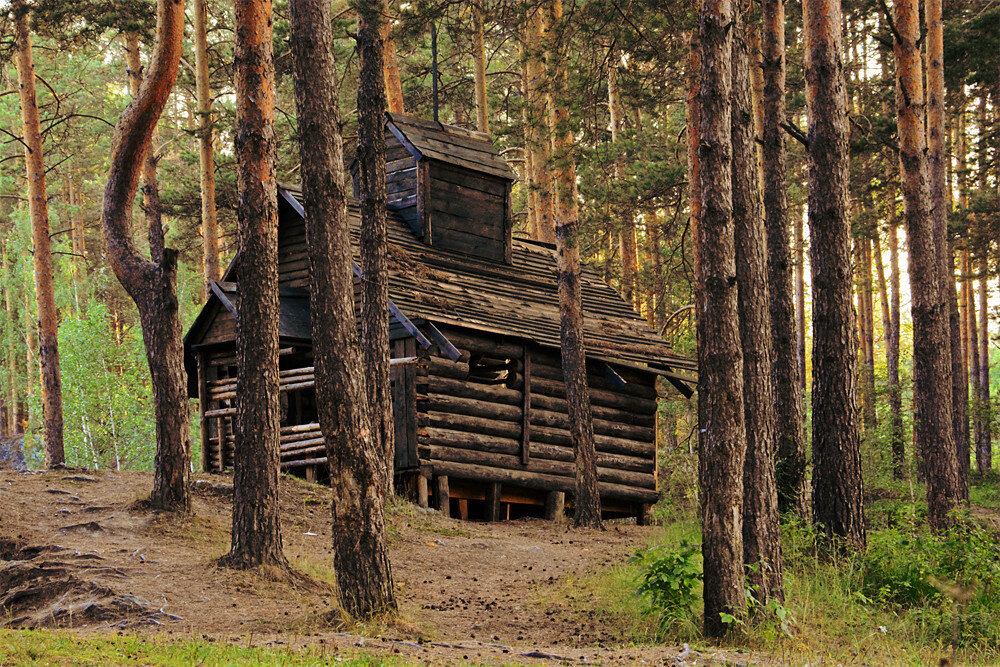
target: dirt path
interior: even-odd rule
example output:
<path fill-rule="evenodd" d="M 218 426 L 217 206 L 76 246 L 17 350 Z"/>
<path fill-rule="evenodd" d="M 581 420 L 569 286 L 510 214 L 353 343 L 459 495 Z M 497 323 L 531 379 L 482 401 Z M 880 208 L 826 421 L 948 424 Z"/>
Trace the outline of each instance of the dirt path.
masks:
<path fill-rule="evenodd" d="M 200 637 L 220 641 L 299 645 L 324 644 L 339 650 L 367 650 L 396 654 L 422 661 L 525 661 L 654 662 L 713 657 L 673 647 L 621 649 L 624 639 L 599 623 L 584 605 L 549 602 L 565 589 L 565 577 L 623 561 L 648 540 L 650 528 L 618 524 L 603 532 L 572 530 L 539 520 L 486 524 L 460 522 L 404 504 L 393 509 L 390 524 L 392 560 L 404 620 L 387 627 L 374 625 L 332 633 L 328 619 L 337 603 L 326 581 L 332 581 L 330 564 L 329 489 L 292 480 L 281 482 L 285 552 L 295 567 L 318 581 L 267 580 L 217 568 L 213 562 L 228 549 L 231 499 L 225 488 L 230 479 L 216 476 L 197 477 L 193 517 L 184 518 L 133 509 L 151 485 L 149 474 L 63 471 L 43 474 L 0 473 L 0 606 L 6 609 L 0 625 L 77 627 L 90 632 L 126 631 Z M 718 653 L 717 657 L 744 663 L 746 656 Z"/>

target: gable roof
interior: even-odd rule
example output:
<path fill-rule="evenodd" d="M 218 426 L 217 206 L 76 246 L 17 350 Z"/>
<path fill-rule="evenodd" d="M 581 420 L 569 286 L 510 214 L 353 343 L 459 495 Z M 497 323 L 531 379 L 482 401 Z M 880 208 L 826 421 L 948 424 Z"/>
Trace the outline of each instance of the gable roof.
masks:
<path fill-rule="evenodd" d="M 516 180 L 516 176 L 511 168 L 499 154 L 488 135 L 478 132 L 402 114 L 387 113 L 387 127 L 417 159 L 427 158 L 473 170 L 511 181 Z"/>
<path fill-rule="evenodd" d="M 561 341 L 555 250 L 549 245 L 514 238 L 512 245 L 512 263 L 508 265 L 433 248 L 418 240 L 404 221 L 390 210 L 388 217 L 390 298 L 395 307 L 409 318 L 531 340 L 536 344 L 558 349 Z M 696 372 L 696 361 L 676 354 L 665 340 L 611 287 L 590 266 L 582 265 L 582 291 L 585 345 L 588 356 L 605 360 L 647 365 L 653 368 Z M 356 203 L 351 201 L 349 218 L 356 262 L 360 262 L 358 247 L 360 228 L 360 213 Z M 301 191 L 294 187 L 284 187 L 278 190 L 298 215 L 302 216 Z"/>

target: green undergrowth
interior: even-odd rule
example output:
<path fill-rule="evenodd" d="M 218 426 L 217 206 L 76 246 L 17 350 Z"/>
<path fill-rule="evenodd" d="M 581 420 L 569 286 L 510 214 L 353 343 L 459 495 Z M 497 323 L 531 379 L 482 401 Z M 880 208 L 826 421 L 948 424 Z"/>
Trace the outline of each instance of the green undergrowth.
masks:
<path fill-rule="evenodd" d="M 249 664 L 265 666 L 292 665 L 348 665 L 355 666 L 404 664 L 398 660 L 369 656 L 356 653 L 338 653 L 322 648 L 273 648 L 243 647 L 223 642 L 212 642 L 200 640 L 169 640 L 157 637 L 149 638 L 135 635 L 81 636 L 62 631 L 0 630 L 0 665 L 72 665 L 76 666 L 137 665 L 171 666 L 178 665 L 202 665 L 208 667 Z"/>
<path fill-rule="evenodd" d="M 982 509 L 961 514 L 957 528 L 940 535 L 927 529 L 924 505 L 911 501 L 908 487 L 874 494 L 889 499 L 873 501 L 868 508 L 868 549 L 855 553 L 833 552 L 824 538 L 808 523 L 792 519 L 783 526 L 786 603 L 772 604 L 755 615 L 756 623 L 733 619 L 734 635 L 729 644 L 791 661 L 820 659 L 850 662 L 928 664 L 947 658 L 966 664 L 1000 664 L 1000 541 L 995 524 L 981 518 Z M 700 535 L 695 511 L 673 512 L 672 518 L 629 563 L 570 579 L 541 602 L 551 604 L 573 592 L 581 611 L 590 606 L 625 644 L 707 644 L 701 632 L 702 597 Z M 997 497 L 996 479 L 978 480 L 971 497 L 986 500 Z M 916 488 L 913 497 L 922 498 L 923 488 Z"/>

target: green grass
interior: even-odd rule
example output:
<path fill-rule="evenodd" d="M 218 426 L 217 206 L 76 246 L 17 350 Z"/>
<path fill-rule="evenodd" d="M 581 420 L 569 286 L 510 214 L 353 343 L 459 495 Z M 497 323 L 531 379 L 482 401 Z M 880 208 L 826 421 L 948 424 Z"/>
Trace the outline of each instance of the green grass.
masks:
<path fill-rule="evenodd" d="M 294 649 L 274 649 L 241 647 L 226 643 L 195 640 L 175 641 L 162 638 L 147 638 L 134 635 L 90 636 L 78 636 L 65 631 L 0 630 L 0 665 L 71 665 L 75 666 L 140 665 L 168 666 L 179 665 L 202 665 L 208 667 L 249 664 L 266 666 L 303 665 L 403 665 L 399 660 L 374 657 L 355 653 L 349 655 L 316 648 Z"/>

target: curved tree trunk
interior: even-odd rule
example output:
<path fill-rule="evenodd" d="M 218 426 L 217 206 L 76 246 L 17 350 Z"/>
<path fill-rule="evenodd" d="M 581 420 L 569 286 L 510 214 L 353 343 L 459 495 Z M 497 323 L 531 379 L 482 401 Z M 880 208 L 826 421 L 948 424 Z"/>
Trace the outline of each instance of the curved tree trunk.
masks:
<path fill-rule="evenodd" d="M 769 301 L 766 231 L 762 207 L 751 94 L 751 59 L 750 30 L 744 12 L 749 3 L 744 0 L 736 18 L 732 46 L 732 196 L 740 338 L 743 352 L 744 414 L 746 433 L 746 456 L 743 474 L 744 508 L 742 530 L 747 582 L 760 606 L 783 599 L 781 536 L 775 470 L 776 441 L 775 436 L 773 337 Z"/>
<path fill-rule="evenodd" d="M 58 347 L 58 314 L 55 298 L 45 170 L 40 121 L 37 100 L 31 39 L 28 24 L 28 8 L 22 0 L 16 0 L 13 5 L 16 54 L 26 172 L 28 202 L 31 221 L 35 292 L 38 312 L 38 328 L 39 356 L 41 365 L 43 428 L 45 447 L 45 464 L 48 468 L 65 464 L 63 422 L 62 388 Z"/>
<path fill-rule="evenodd" d="M 310 302 L 319 419 L 325 439 L 333 495 L 332 499 L 334 563 L 341 606 L 354 617 L 364 619 L 396 606 L 385 532 L 384 451 L 371 426 L 366 377 L 355 318 L 353 280 L 353 254 L 351 249 L 339 107 L 337 100 L 330 3 L 325 0 L 294 0 L 290 3 L 296 101 L 311 276 Z"/>
<path fill-rule="evenodd" d="M 905 215 L 908 226 L 914 351 L 913 356 L 915 435 L 926 478 L 929 521 L 936 528 L 946 528 L 954 521 L 950 514 L 958 499 L 958 475 L 953 428 L 949 315 L 949 302 L 941 278 L 941 260 L 936 249 L 941 243 L 929 205 L 928 173 L 924 137 L 922 64 L 919 43 L 919 13 L 917 0 L 896 0 L 895 7 L 896 37 L 894 47 L 897 69 L 897 101 L 900 163 Z"/>
<path fill-rule="evenodd" d="M 848 125 L 844 70 L 842 62 L 841 8 L 839 0 L 824 3 L 811 0 L 803 3 L 807 107 L 809 111 L 808 152 L 809 174 L 809 205 L 813 306 L 813 518 L 827 534 L 843 538 L 858 548 L 866 543 L 864 518 L 856 385 L 856 357 L 854 351 L 857 329 L 852 299 L 851 240 L 848 193 Z"/>
<path fill-rule="evenodd" d="M 142 169 L 155 127 L 175 81 L 182 49 L 184 12 L 183 2 L 159 0 L 157 4 L 157 39 L 152 56 L 149 71 L 131 104 L 124 111 L 117 122 L 112 140 L 111 161 L 102 210 L 102 222 L 109 261 L 117 277 L 138 307 L 147 359 L 151 373 L 157 436 L 154 485 L 150 501 L 155 508 L 189 511 L 190 444 L 186 376 L 183 365 L 183 343 L 177 296 L 177 252 L 166 249 L 157 263 L 144 259 L 138 251 L 132 229 L 132 211 Z"/>
<path fill-rule="evenodd" d="M 562 0 L 548 0 L 550 38 L 546 51 L 551 91 L 552 125 L 555 192 L 555 235 L 557 258 L 557 274 L 561 331 L 561 353 L 566 387 L 570 425 L 575 452 L 576 490 L 574 501 L 576 526 L 602 528 L 602 517 L 596 470 L 596 456 L 584 344 L 580 258 L 577 243 L 579 216 L 577 200 L 575 158 L 573 154 L 574 142 L 568 107 L 568 71 L 564 57 L 564 51 L 556 40 L 557 28 L 562 19 Z"/>
<path fill-rule="evenodd" d="M 372 423 L 383 450 L 383 465 L 386 470 L 384 481 L 388 492 L 393 492 L 394 441 L 389 368 L 389 318 L 387 232 L 387 201 L 385 167 L 385 128 L 386 94 L 384 84 L 382 43 L 379 38 L 381 22 L 385 15 L 385 0 L 365 0 L 359 3 L 359 28 L 357 37 L 360 62 L 358 97 L 359 126 L 356 158 L 359 165 L 359 194 L 362 220 L 360 243 L 362 262 L 362 337 L 365 365 L 370 381 L 368 388 Z"/>

